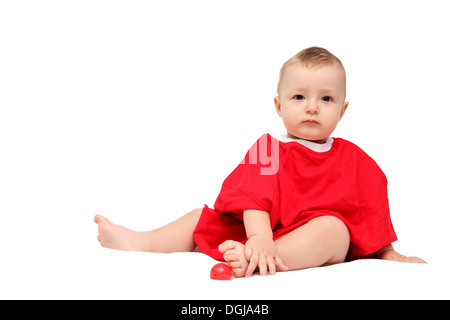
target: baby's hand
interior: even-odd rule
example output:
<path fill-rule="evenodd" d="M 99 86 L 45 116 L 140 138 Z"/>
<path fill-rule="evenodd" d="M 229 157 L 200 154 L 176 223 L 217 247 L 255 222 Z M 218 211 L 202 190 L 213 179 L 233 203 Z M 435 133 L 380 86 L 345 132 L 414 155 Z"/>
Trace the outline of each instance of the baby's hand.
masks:
<path fill-rule="evenodd" d="M 267 270 L 271 274 L 275 274 L 277 266 L 280 270 L 287 271 L 288 268 L 282 261 L 278 256 L 275 244 L 272 238 L 268 236 L 262 235 L 254 235 L 248 239 L 245 245 L 245 255 L 246 259 L 249 263 L 247 270 L 244 277 L 250 277 L 258 266 L 260 274 L 264 276 L 267 275 Z"/>
<path fill-rule="evenodd" d="M 387 260 L 395 261 L 399 262 L 420 263 L 428 263 L 423 260 L 423 259 L 416 257 L 409 257 L 401 254 L 397 252 L 392 248 L 390 248 L 386 250 L 380 250 L 377 254 L 377 258 Z"/>

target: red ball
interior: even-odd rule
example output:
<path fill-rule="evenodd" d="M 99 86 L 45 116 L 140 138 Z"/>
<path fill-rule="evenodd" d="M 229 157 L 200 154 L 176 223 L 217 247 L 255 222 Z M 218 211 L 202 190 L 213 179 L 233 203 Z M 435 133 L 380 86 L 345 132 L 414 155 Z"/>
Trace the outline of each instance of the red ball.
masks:
<path fill-rule="evenodd" d="M 231 280 L 232 278 L 232 273 L 231 269 L 227 264 L 223 263 L 218 263 L 212 267 L 210 274 L 210 278 L 216 280 Z"/>

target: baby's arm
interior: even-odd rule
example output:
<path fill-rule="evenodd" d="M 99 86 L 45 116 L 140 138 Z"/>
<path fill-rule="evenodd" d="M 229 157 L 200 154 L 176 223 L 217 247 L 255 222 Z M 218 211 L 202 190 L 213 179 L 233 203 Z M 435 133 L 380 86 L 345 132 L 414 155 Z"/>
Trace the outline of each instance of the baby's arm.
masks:
<path fill-rule="evenodd" d="M 267 270 L 271 274 L 276 273 L 276 267 L 285 270 L 287 268 L 278 256 L 275 244 L 273 240 L 273 235 L 270 223 L 269 212 L 251 209 L 244 211 L 244 222 L 246 233 L 248 240 L 245 246 L 245 257 L 249 264 L 245 275 L 246 277 L 251 276 L 258 266 L 261 275 L 267 275 Z"/>
<path fill-rule="evenodd" d="M 426 263 L 423 259 L 416 257 L 409 257 L 401 254 L 395 251 L 392 244 L 390 244 L 375 253 L 375 257 L 379 259 L 391 260 L 394 261 L 403 262 L 422 263 Z"/>

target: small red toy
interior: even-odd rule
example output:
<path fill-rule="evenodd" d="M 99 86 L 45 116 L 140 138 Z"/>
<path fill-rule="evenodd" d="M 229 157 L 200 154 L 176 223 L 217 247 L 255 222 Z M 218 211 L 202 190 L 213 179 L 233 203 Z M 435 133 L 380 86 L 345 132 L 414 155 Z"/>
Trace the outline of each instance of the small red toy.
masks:
<path fill-rule="evenodd" d="M 232 273 L 231 269 L 227 264 L 223 263 L 218 263 L 212 267 L 210 274 L 210 278 L 216 280 L 231 280 L 232 278 Z"/>

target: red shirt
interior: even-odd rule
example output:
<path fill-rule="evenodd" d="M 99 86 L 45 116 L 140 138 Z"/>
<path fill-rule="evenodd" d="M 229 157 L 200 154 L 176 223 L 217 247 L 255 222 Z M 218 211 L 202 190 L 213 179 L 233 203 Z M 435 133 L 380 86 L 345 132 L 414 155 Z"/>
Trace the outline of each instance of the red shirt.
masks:
<path fill-rule="evenodd" d="M 214 209 L 205 206 L 194 233 L 194 239 L 200 251 L 218 260 L 223 260 L 223 254 L 218 251 L 218 245 L 227 240 L 233 240 L 245 243 L 247 239 L 243 222 L 243 210 L 255 209 L 269 212 L 274 241 L 318 216 L 330 215 L 341 219 L 347 227 L 350 235 L 349 256 L 360 257 L 370 254 L 397 240 L 390 217 L 387 189 L 387 181 L 385 175 L 372 158 L 353 143 L 339 138 L 334 138 L 330 151 L 316 152 L 296 142 L 282 142 L 266 134 L 261 136 L 247 153 L 245 158 L 225 180 L 214 205 Z"/>

